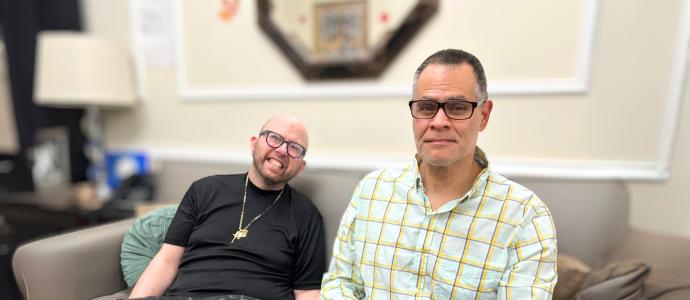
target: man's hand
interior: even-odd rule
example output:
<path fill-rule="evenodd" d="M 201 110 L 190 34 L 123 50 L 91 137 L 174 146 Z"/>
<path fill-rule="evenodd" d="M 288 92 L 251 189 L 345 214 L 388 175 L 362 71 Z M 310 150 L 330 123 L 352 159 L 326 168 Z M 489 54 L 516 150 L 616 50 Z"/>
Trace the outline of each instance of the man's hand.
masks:
<path fill-rule="evenodd" d="M 181 259 L 184 252 L 185 248 L 180 246 L 164 243 L 159 251 L 154 257 L 144 271 L 135 285 L 129 297 L 132 298 L 139 298 L 151 296 L 162 296 L 163 294 L 170 285 L 176 276 Z"/>
<path fill-rule="evenodd" d="M 314 300 L 318 299 L 320 290 L 319 289 L 315 289 L 313 290 L 294 290 L 295 300 Z"/>

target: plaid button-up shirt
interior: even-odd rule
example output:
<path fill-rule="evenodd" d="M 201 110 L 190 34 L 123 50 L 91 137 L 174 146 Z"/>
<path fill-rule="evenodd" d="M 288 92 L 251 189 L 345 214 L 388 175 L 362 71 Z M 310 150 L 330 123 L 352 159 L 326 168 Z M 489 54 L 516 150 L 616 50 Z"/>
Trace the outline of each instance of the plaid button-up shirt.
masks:
<path fill-rule="evenodd" d="M 370 173 L 360 182 L 342 219 L 333 248 L 333 256 L 328 270 L 323 279 L 321 290 L 322 299 L 550 299 L 556 282 L 556 233 L 549 210 L 534 193 L 522 186 L 490 170 L 483 152 L 477 147 L 475 158 L 484 168 L 477 177 L 470 191 L 463 197 L 450 201 L 434 212 L 426 195 L 416 161 Z"/>

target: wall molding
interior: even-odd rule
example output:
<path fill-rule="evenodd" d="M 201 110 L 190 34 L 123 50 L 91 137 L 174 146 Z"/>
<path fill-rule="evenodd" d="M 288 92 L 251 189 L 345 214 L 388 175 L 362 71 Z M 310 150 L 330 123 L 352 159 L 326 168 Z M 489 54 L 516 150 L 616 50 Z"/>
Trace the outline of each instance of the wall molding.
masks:
<path fill-rule="evenodd" d="M 410 84 L 393 84 L 383 85 L 379 83 L 368 81 L 355 82 L 346 84 L 328 84 L 308 82 L 301 86 L 266 85 L 261 87 L 251 88 L 202 88 L 190 86 L 187 79 L 187 68 L 185 59 L 185 50 L 184 21 L 181 8 L 181 0 L 175 0 L 175 7 L 176 23 L 175 39 L 177 43 L 177 87 L 179 97 L 184 100 L 195 101 L 236 101 L 313 99 L 394 98 L 408 97 L 410 93 Z M 541 80 L 513 80 L 493 81 L 489 88 L 489 94 L 496 95 L 557 94 L 585 93 L 589 85 L 589 77 L 597 23 L 599 0 L 582 0 L 582 7 L 583 15 L 578 38 L 579 47 L 575 61 L 574 73 L 572 77 Z"/>
<path fill-rule="evenodd" d="M 656 162 L 638 162 L 616 161 L 586 160 L 555 160 L 496 158 L 490 157 L 491 168 L 496 171 L 509 177 L 532 178 L 552 178 L 578 180 L 611 180 L 654 181 L 666 179 L 668 175 Z M 326 154 L 312 153 L 307 158 L 307 168 L 312 171 L 352 171 L 366 173 L 396 163 L 405 161 L 413 158 L 413 153 L 408 156 L 399 154 L 389 155 L 362 155 L 340 154 Z M 243 150 L 218 150 L 177 147 L 138 147 L 136 151 L 143 151 L 151 156 L 155 160 L 163 163 L 167 161 L 208 163 L 217 164 L 249 164 L 251 160 L 249 149 Z M 127 148 L 118 151 L 128 151 L 133 149 Z"/>
<path fill-rule="evenodd" d="M 666 110 L 658 142 L 660 146 L 658 162 L 659 168 L 663 173 L 669 173 L 674 149 L 678 136 L 682 111 L 683 95 L 685 88 L 690 88 L 690 84 L 687 83 L 688 75 L 688 66 L 690 66 L 690 0 L 684 0 L 682 6 L 682 10 L 678 25 L 680 29 L 676 41 L 671 81 L 669 87 Z"/>

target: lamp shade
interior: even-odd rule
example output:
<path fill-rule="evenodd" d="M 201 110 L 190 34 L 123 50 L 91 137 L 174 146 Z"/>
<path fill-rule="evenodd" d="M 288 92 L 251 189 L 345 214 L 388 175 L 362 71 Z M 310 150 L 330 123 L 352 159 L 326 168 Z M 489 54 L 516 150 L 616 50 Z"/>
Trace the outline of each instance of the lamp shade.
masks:
<path fill-rule="evenodd" d="M 59 31 L 43 31 L 38 34 L 35 82 L 35 100 L 37 104 L 52 106 L 72 107 L 95 106 L 115 107 L 132 105 L 136 102 L 133 74 L 129 57 L 125 51 L 116 44 L 108 40 L 79 32 Z"/>

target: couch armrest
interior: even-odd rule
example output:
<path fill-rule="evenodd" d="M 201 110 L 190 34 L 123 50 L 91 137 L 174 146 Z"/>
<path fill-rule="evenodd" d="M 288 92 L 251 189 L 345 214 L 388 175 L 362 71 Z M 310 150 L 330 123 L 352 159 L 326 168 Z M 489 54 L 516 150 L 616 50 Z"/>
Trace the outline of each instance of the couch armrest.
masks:
<path fill-rule="evenodd" d="M 15 276 L 19 287 L 25 299 L 89 299 L 112 293 L 126 288 L 122 275 L 120 265 L 120 249 L 123 236 L 135 219 L 129 219 L 122 221 L 98 226 L 35 241 L 19 247 L 15 252 L 12 263 Z"/>
<path fill-rule="evenodd" d="M 606 262 L 633 260 L 643 261 L 650 265 L 651 273 L 645 284 L 646 295 L 651 298 L 663 296 L 658 299 L 677 299 L 678 295 L 690 295 L 690 238 L 665 235 L 633 230 L 620 245 L 613 250 L 606 258 Z"/>

